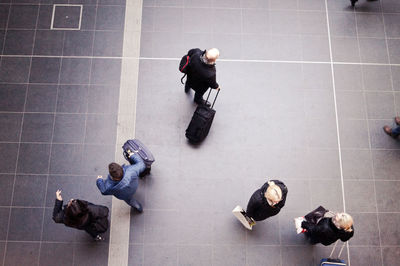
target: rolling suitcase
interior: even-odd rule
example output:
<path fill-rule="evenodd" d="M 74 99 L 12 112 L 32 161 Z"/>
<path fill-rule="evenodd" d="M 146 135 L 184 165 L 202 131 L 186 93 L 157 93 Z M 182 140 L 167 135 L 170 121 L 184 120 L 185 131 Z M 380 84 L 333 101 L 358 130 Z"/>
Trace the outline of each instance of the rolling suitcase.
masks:
<path fill-rule="evenodd" d="M 346 243 L 346 242 L 343 243 L 342 248 L 341 248 L 337 258 L 334 258 L 332 257 L 335 249 L 339 240 L 338 239 L 335 244 L 329 257 L 327 258 L 323 258 L 320 262 L 319 266 L 346 266 L 346 262 L 343 260 L 342 260 L 339 258 L 341 254 Z"/>
<path fill-rule="evenodd" d="M 194 113 L 185 134 L 191 144 L 198 144 L 205 139 L 208 134 L 210 129 L 216 112 L 213 108 L 216 100 L 219 93 L 219 90 L 218 90 L 211 107 L 204 105 L 199 105 L 196 109 Z M 208 101 L 212 88 L 210 90 L 206 101 Z"/>
<path fill-rule="evenodd" d="M 153 155 L 150 151 L 142 142 L 137 139 L 130 139 L 132 140 L 127 140 L 122 147 L 123 149 L 123 154 L 126 160 L 130 161 L 130 160 L 126 151 L 128 149 L 138 154 L 143 160 L 146 166 L 146 167 L 145 171 L 140 174 L 140 178 L 150 173 L 152 164 L 155 160 L 154 156 Z"/>

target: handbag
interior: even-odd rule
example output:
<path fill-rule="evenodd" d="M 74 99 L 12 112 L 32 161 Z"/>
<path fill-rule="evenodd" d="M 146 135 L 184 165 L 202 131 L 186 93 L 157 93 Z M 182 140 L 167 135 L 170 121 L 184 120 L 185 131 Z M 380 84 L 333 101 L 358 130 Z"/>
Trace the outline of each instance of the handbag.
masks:
<path fill-rule="evenodd" d="M 326 209 L 322 206 L 320 206 L 314 210 L 306 215 L 304 216 L 305 220 L 311 223 L 316 224 L 322 219 L 329 210 Z"/>

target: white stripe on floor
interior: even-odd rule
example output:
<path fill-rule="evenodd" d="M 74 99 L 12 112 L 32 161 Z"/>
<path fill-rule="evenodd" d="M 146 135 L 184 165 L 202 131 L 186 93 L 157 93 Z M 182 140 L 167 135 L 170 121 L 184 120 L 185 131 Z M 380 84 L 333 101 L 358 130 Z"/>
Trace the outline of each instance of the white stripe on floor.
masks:
<path fill-rule="evenodd" d="M 137 93 L 139 64 L 141 27 L 142 7 L 143 5 L 142 0 L 126 0 L 125 22 L 122 63 L 119 102 L 118 119 L 115 161 L 122 164 L 125 160 L 122 155 L 121 145 L 127 140 L 135 137 L 136 104 Z M 112 202 L 109 251 L 108 262 L 108 266 L 119 266 L 128 265 L 129 251 L 130 219 L 130 207 L 124 202 L 113 197 Z"/>

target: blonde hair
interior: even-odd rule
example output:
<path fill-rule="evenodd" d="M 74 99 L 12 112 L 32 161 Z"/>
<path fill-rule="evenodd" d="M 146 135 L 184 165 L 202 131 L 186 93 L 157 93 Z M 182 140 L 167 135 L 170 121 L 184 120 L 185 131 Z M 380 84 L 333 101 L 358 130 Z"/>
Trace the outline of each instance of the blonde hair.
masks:
<path fill-rule="evenodd" d="M 220 54 L 218 49 L 216 48 L 212 48 L 208 50 L 206 50 L 206 57 L 209 62 L 214 62 L 218 59 L 219 55 Z"/>
<path fill-rule="evenodd" d="M 281 201 L 282 197 L 282 192 L 281 188 L 272 181 L 269 181 L 268 183 L 269 187 L 267 189 L 265 193 L 265 197 L 269 200 L 274 202 L 278 202 Z"/>
<path fill-rule="evenodd" d="M 334 224 L 340 229 L 342 229 L 346 231 L 347 232 L 352 232 L 353 219 L 349 214 L 345 213 L 337 213 L 333 218 Z"/>

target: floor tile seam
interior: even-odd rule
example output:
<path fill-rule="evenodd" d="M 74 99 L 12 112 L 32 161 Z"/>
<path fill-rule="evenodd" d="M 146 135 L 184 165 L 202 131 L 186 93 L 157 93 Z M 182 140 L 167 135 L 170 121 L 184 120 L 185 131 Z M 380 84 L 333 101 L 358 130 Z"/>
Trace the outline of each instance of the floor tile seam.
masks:
<path fill-rule="evenodd" d="M 5 50 L 5 46 L 7 31 L 11 14 L 11 3 L 8 3 L 10 4 L 6 4 L 9 6 L 8 11 L 6 23 L 4 30 L 4 39 L 2 41 L 2 46 L 0 58 L 0 68 L 2 64 L 2 61 L 3 57 L 1 56 L 4 52 Z M 4 253 L 3 265 L 4 263 L 5 255 Z"/>
<path fill-rule="evenodd" d="M 18 168 L 18 164 L 20 149 L 21 144 L 19 143 L 18 145 L 15 166 L 14 177 L 11 194 L 10 197 L 11 197 L 10 201 L 11 205 L 13 205 L 14 193 L 16 181 L 16 173 Z M 10 225 L 11 221 L 12 209 L 10 208 L 7 226 L 6 237 L 5 235 L 6 240 L 4 250 L 2 262 L 5 266 L 5 262 L 7 253 L 7 241 L 9 237 Z M 9 21 L 11 16 L 11 12 L 12 4 L 10 3 L 8 11 L 8 15 L 7 19 L 6 26 L 3 43 L 2 52 L 3 54 L 5 47 L 5 42 L 8 29 Z M 22 132 L 23 126 L 24 114 L 22 114 L 22 118 L 20 127 L 19 138 L 18 136 L 20 142 L 22 138 Z M 28 91 L 28 87 L 29 86 L 25 85 L 25 97 L 24 101 L 23 110 L 25 110 L 27 99 Z M 29 79 L 32 63 L 32 59 L 30 59 L 28 75 Z M 0 57 L 0 67 L 2 63 L 2 57 Z"/>
<path fill-rule="evenodd" d="M 305 64 L 321 64 L 348 65 L 359 65 L 382 66 L 400 66 L 400 63 L 388 63 L 366 62 L 354 62 L 332 61 L 333 62 L 325 61 L 314 61 L 292 60 L 284 60 L 262 59 L 224 59 L 222 58 L 218 60 L 221 62 L 238 62 L 271 63 L 282 63 Z M 5 58 L 55 58 L 78 59 L 107 59 L 124 60 L 122 59 L 130 60 L 145 60 L 168 61 L 179 61 L 181 58 L 167 57 L 162 58 L 160 57 L 139 57 L 123 56 L 119 57 L 113 56 L 73 56 L 51 55 L 0 55 L 0 57 Z M 7 82 L 1 81 L 0 84 L 57 84 L 55 83 L 41 83 L 19 82 Z M 105 85 L 104 83 L 81 83 L 83 84 L 75 83 L 63 83 L 59 85 Z M 105 84 L 110 85 L 112 84 Z"/>
<path fill-rule="evenodd" d="M 332 44 L 330 28 L 329 12 L 328 7 L 328 0 L 324 0 L 325 4 L 326 16 L 326 22 L 328 35 L 328 39 L 330 60 L 330 65 L 332 81 L 333 98 L 334 102 L 335 112 L 336 130 L 338 147 L 339 167 L 340 172 L 342 193 L 343 207 L 343 212 L 346 212 L 346 206 L 345 195 L 344 184 L 343 169 L 343 165 L 341 151 L 340 133 L 338 112 L 337 103 L 336 90 L 335 77 L 333 59 Z M 351 266 L 350 254 L 348 242 L 346 246 L 347 252 L 347 258 L 349 266 Z"/>
<path fill-rule="evenodd" d="M 37 111 L 39 112 L 31 111 L 24 112 L 8 111 L 0 111 L 0 114 L 23 114 L 21 113 L 28 114 L 41 114 L 60 115 L 108 115 L 106 116 L 114 115 L 118 115 L 118 113 L 111 112 L 109 113 L 103 113 L 89 112 L 85 113 L 75 112 L 77 113 L 71 112 L 72 113 L 66 112 L 43 112 Z"/>
<path fill-rule="evenodd" d="M 50 171 L 52 152 L 52 148 L 54 137 L 56 117 L 54 113 L 53 118 L 52 133 L 50 142 L 48 164 L 47 172 L 46 177 L 45 193 L 44 197 L 43 204 L 45 207 L 47 200 L 47 194 Z M 34 33 L 32 49 L 32 54 L 34 51 L 36 40 L 37 30 L 39 22 L 40 8 L 40 4 L 37 13 L 36 24 Z M 43 211 L 40 237 L 40 241 L 44 240 L 43 239 L 43 236 L 45 220 L 45 208 Z M 41 241 L 39 245 L 38 256 L 38 262 L 37 260 L 38 265 L 40 265 L 40 261 L 42 245 Z M 62 64 L 62 60 L 61 59 L 60 65 L 58 71 L 58 75 L 57 82 L 59 84 L 61 73 Z M 56 103 L 55 101 L 56 107 L 58 102 L 59 87 L 57 83 L 56 95 Z M 64 46 L 65 32 L 64 34 L 63 32 L 63 43 L 62 52 L 64 48 Z M 31 61 L 30 70 L 32 66 L 32 62 L 33 58 L 31 58 Z M 27 95 L 29 90 L 29 86 L 27 86 Z M 29 72 L 28 81 L 30 78 L 30 74 Z M 25 105 L 24 112 L 26 107 L 26 106 L 26 102 Z M 21 134 L 22 136 L 22 132 L 21 130 Z"/>
<path fill-rule="evenodd" d="M 388 42 L 387 33 L 385 22 L 385 17 L 382 13 L 382 19 L 384 32 L 386 48 L 386 53 L 388 58 L 388 62 L 389 64 L 391 63 L 391 59 L 389 50 L 389 46 Z M 396 108 L 395 95 L 393 79 L 393 74 L 392 67 L 389 68 L 391 82 L 393 99 L 393 103 L 394 113 L 396 116 Z M 379 241 L 379 245 L 382 246 L 382 242 L 381 225 L 379 219 L 379 215 L 378 213 L 377 221 L 378 231 Z M 379 211 L 378 206 L 378 196 L 376 190 L 376 182 L 374 182 L 374 190 L 375 196 L 376 210 Z M 381 264 L 384 265 L 384 258 L 383 249 L 380 249 L 381 259 Z M 372 159 L 372 165 L 373 169 L 372 174 L 374 181 L 375 179 L 375 170 L 374 172 L 375 167 Z M 369 125 L 368 127 L 368 133 L 369 131 Z M 367 101 L 364 102 L 367 103 Z"/>
<path fill-rule="evenodd" d="M 55 5 L 62 6 L 74 6 L 78 5 L 89 6 L 97 6 L 97 5 L 101 6 L 105 6 L 110 7 L 108 6 L 114 7 L 112 6 L 119 7 L 125 7 L 125 5 L 111 4 L 84 4 L 66 3 L 17 3 L 12 2 L 8 3 L 0 3 L 0 6 L 5 5 L 24 6 L 51 6 Z"/>

